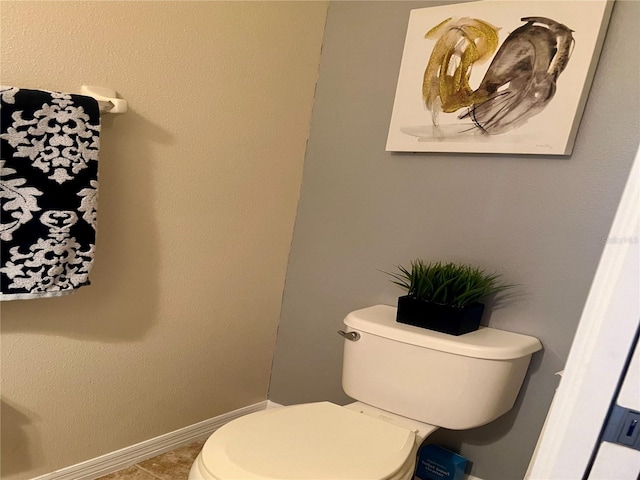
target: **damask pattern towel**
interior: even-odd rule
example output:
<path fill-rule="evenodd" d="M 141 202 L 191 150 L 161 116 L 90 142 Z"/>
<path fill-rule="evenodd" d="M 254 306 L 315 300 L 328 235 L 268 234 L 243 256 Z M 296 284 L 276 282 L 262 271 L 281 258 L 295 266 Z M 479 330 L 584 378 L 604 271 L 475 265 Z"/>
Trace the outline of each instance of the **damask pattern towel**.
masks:
<path fill-rule="evenodd" d="M 28 299 L 63 295 L 90 283 L 88 278 L 94 258 L 96 227 L 100 117 L 98 105 L 95 99 L 81 95 L 6 87 L 0 87 L 0 300 Z"/>

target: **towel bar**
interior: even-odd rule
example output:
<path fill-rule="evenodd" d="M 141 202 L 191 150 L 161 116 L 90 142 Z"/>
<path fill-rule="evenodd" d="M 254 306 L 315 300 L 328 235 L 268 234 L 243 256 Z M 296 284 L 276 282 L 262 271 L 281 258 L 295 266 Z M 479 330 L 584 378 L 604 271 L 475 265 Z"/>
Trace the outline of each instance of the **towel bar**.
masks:
<path fill-rule="evenodd" d="M 81 94 L 95 98 L 98 102 L 100 111 L 102 113 L 125 113 L 128 108 L 128 103 L 126 99 L 116 98 L 116 92 L 111 89 L 103 87 L 82 85 L 80 91 Z"/>

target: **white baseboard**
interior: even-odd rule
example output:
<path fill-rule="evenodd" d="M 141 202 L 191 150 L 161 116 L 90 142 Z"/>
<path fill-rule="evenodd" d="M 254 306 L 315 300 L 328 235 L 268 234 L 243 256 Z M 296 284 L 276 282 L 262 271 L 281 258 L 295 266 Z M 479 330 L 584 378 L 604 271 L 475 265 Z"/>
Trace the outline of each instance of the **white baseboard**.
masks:
<path fill-rule="evenodd" d="M 266 400 L 186 427 L 101 456 L 96 458 L 37 477 L 31 480 L 94 480 L 100 477 L 128 467 L 145 460 L 196 441 L 205 439 L 222 426 L 232 420 L 252 412 L 265 410 L 269 404 Z"/>

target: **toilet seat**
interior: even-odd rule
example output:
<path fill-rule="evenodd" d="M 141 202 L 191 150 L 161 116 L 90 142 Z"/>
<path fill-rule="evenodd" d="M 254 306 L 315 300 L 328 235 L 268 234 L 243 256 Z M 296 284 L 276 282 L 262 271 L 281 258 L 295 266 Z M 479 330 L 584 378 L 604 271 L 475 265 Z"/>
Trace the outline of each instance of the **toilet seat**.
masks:
<path fill-rule="evenodd" d="M 414 460 L 415 435 L 412 431 L 327 402 L 320 402 L 267 410 L 244 416 L 225 425 L 215 432 L 205 444 L 198 460 L 198 466 L 203 475 L 216 480 L 246 479 L 337 480 L 391 480 L 411 478 Z"/>

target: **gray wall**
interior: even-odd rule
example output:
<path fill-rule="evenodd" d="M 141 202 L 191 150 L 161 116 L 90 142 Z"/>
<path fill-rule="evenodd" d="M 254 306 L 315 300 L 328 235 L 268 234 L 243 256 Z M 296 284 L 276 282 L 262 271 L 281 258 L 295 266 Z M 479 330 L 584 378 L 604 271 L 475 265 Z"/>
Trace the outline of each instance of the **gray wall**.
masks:
<path fill-rule="evenodd" d="M 460 451 L 474 462 L 472 473 L 486 480 L 522 478 L 559 379 L 553 374 L 562 369 L 618 202 L 639 141 L 639 91 L 638 40 L 634 40 L 640 15 L 640 3 L 618 0 L 615 7 L 600 62 L 571 157 L 438 154 L 393 154 L 384 151 L 409 11 L 437 2 L 334 2 L 330 5 L 299 206 L 288 269 L 269 398 L 283 404 L 327 400 L 342 403 L 351 401 L 341 391 L 342 340 L 335 334 L 347 312 L 379 303 L 394 305 L 401 292 L 378 270 L 389 270 L 414 258 L 471 262 L 502 273 L 509 282 L 520 284 L 517 296 L 498 308 L 484 322 L 494 327 L 540 337 L 545 349 L 535 356 L 515 409 L 488 426 L 461 432 L 438 431 L 432 439 Z"/>

